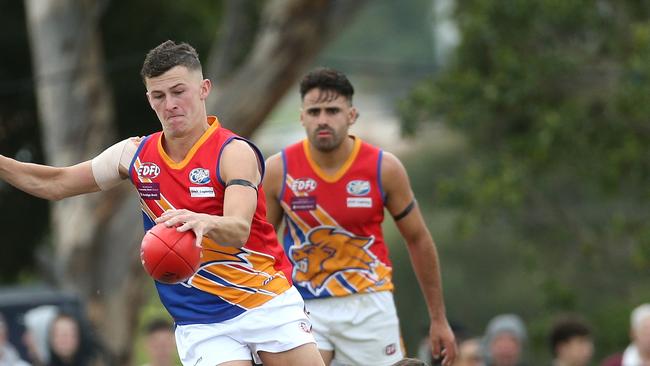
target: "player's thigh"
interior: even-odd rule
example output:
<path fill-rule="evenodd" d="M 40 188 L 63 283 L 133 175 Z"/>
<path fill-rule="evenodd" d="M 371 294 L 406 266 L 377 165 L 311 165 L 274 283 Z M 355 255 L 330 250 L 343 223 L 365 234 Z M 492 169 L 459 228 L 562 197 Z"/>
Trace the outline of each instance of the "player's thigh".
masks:
<path fill-rule="evenodd" d="M 191 325 L 178 325 L 175 332 L 177 348 L 181 362 L 186 366 L 212 366 L 217 365 L 248 366 L 252 364 L 252 358 L 250 348 L 246 345 L 233 339 L 227 335 L 229 332 L 228 327 L 221 324 L 195 324 Z"/>
<path fill-rule="evenodd" d="M 232 336 L 243 344 L 247 344 L 253 353 L 255 362 L 260 362 L 259 356 L 262 352 L 276 354 L 284 353 L 298 348 L 303 349 L 313 349 L 316 357 L 320 359 L 311 330 L 311 323 L 304 310 L 304 302 L 296 289 L 292 288 L 259 308 L 249 312 L 238 320 L 236 333 Z M 313 346 L 299 348 L 309 344 Z"/>
<path fill-rule="evenodd" d="M 329 304 L 329 309 L 316 309 L 312 306 L 312 314 L 319 318 L 320 322 L 327 322 L 329 329 L 328 340 L 333 345 L 334 355 L 332 365 L 390 365 L 402 358 L 401 339 L 397 314 L 394 304 L 392 293 L 388 292 L 355 295 L 339 299 Z"/>
<path fill-rule="evenodd" d="M 328 366 L 330 365 L 332 360 L 334 356 L 334 351 L 330 350 L 326 350 L 320 349 L 320 345 L 319 347 L 319 351 L 321 356 L 323 360 L 325 365 Z"/>
<path fill-rule="evenodd" d="M 228 362 L 221 363 L 216 366 L 251 366 L 253 365 L 251 361 L 226 361 Z"/>
<path fill-rule="evenodd" d="M 315 343 L 308 343 L 284 352 L 275 353 L 260 351 L 258 353 L 262 361 L 264 366 L 323 366 L 325 365 L 318 351 Z"/>
<path fill-rule="evenodd" d="M 399 323 L 396 316 L 382 316 L 378 315 L 370 318 L 365 322 L 354 325 L 348 328 L 347 332 L 339 334 L 331 338 L 335 346 L 333 365 L 391 365 L 403 358 L 403 352 L 401 348 L 401 341 L 399 327 Z"/>

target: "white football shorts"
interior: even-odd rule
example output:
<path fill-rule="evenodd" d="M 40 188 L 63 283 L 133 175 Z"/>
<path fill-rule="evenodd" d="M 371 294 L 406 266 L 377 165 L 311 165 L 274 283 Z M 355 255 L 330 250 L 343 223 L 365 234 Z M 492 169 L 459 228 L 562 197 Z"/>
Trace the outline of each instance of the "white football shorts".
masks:
<path fill-rule="evenodd" d="M 391 365 L 400 360 L 404 357 L 402 347 L 398 319 L 392 292 L 384 291 L 375 293 L 356 294 L 348 296 L 306 300 L 305 304 L 313 327 L 313 333 L 319 349 L 323 350 L 334 351 L 334 358 L 331 365 Z"/>
<path fill-rule="evenodd" d="M 290 350 L 308 343 L 315 343 L 311 330 L 311 323 L 304 310 L 304 301 L 294 286 L 290 289 L 259 307 L 248 311 L 232 319 L 220 323 L 180 325 L 175 330 L 177 347 L 181 361 L 184 366 L 214 366 L 228 361 L 253 359 L 257 363 L 261 363 L 257 351 L 276 353 Z"/>

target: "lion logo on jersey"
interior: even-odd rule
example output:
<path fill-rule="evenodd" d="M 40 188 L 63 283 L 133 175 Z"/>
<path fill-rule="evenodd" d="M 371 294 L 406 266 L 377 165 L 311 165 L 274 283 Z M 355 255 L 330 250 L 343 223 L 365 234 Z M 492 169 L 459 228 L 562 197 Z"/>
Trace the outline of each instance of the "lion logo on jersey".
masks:
<path fill-rule="evenodd" d="M 374 243 L 374 237 L 360 237 L 346 231 L 332 227 L 320 227 L 312 229 L 307 235 L 306 240 L 302 245 L 290 247 L 289 256 L 294 263 L 293 279 L 296 283 L 309 288 L 312 293 L 319 295 L 326 287 L 328 282 L 338 274 L 349 271 L 362 272 L 374 277 L 376 275 L 374 269 L 378 262 L 374 254 L 368 248 Z"/>

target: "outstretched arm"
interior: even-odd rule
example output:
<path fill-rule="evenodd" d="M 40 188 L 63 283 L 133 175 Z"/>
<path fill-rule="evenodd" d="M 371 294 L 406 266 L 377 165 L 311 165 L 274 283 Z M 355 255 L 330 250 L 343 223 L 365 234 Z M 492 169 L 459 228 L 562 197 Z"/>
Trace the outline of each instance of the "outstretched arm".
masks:
<path fill-rule="evenodd" d="M 0 178 L 15 187 L 25 192 L 40 198 L 51 200 L 59 200 L 63 198 L 86 193 L 98 191 L 99 187 L 94 180 L 92 172 L 91 161 L 86 161 L 73 166 L 61 168 L 29 163 L 20 162 L 10 158 L 0 155 Z"/>
<path fill-rule="evenodd" d="M 435 244 L 425 224 L 412 192 L 407 174 L 402 164 L 394 155 L 384 152 L 382 162 L 382 185 L 387 195 L 387 209 L 396 220 L 396 225 L 406 242 L 412 265 L 425 299 L 431 321 L 429 332 L 434 357 L 443 356 L 443 365 L 451 365 L 456 356 L 456 349 L 455 338 L 446 318 L 438 256 Z"/>
<path fill-rule="evenodd" d="M 0 155 L 0 179 L 25 192 L 40 198 L 51 200 L 59 200 L 67 197 L 109 189 L 127 176 L 128 165 L 135 152 L 140 141 L 140 138 L 130 138 L 122 141 L 110 147 L 95 158 L 69 167 L 53 167 L 44 165 L 20 162 L 10 158 Z"/>

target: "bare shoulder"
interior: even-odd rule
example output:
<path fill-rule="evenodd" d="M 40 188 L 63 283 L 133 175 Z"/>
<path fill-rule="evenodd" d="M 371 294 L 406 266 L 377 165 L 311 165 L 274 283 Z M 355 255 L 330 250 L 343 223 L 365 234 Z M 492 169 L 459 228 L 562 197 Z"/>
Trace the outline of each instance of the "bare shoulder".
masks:
<path fill-rule="evenodd" d="M 381 179 L 383 188 L 387 198 L 386 206 L 391 214 L 395 215 L 403 210 L 413 199 L 413 195 L 407 173 L 401 161 L 393 154 L 388 152 L 384 152 L 381 164 Z"/>
<path fill-rule="evenodd" d="M 257 154 L 249 142 L 239 139 L 233 139 L 224 146 L 221 158 L 221 166 L 230 166 L 237 169 L 242 169 L 249 165 L 256 167 L 264 162 L 259 161 Z"/>
<path fill-rule="evenodd" d="M 385 151 L 384 150 L 381 165 L 382 179 L 387 178 L 393 179 L 399 176 L 406 176 L 406 171 L 402 163 L 399 158 L 392 153 Z"/>
<path fill-rule="evenodd" d="M 232 139 L 224 148 L 220 160 L 220 167 L 219 172 L 223 181 L 228 181 L 232 179 L 246 179 L 256 184 L 260 182 L 261 173 L 261 166 L 262 162 L 258 159 L 258 156 L 251 145 L 246 141 L 238 139 Z"/>
<path fill-rule="evenodd" d="M 253 152 L 253 148 L 251 146 L 247 141 L 237 138 L 235 138 L 230 141 L 224 148 L 224 153 L 228 151 L 238 153 L 240 153 L 248 151 Z"/>
<path fill-rule="evenodd" d="M 272 155 L 266 159 L 266 170 L 265 175 L 263 181 L 266 192 L 275 194 L 279 193 L 280 188 L 283 177 L 283 168 L 282 153 L 277 153 Z"/>
<path fill-rule="evenodd" d="M 272 173 L 277 173 L 281 171 L 283 164 L 282 159 L 282 155 L 281 153 L 277 153 L 270 156 L 266 159 L 266 166 L 267 172 Z"/>

